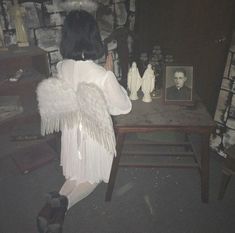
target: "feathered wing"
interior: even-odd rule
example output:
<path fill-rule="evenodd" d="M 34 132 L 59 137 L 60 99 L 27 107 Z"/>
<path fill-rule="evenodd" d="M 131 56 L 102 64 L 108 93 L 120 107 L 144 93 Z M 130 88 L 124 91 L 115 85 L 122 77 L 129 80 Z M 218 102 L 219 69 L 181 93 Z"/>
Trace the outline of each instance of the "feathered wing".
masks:
<path fill-rule="evenodd" d="M 116 145 L 115 136 L 113 128 L 113 123 L 110 115 L 108 111 L 108 106 L 105 98 L 103 94 L 102 90 L 100 90 L 98 86 L 94 84 L 84 83 L 79 83 L 77 90 L 77 99 L 79 107 L 79 114 L 82 126 L 87 133 L 91 137 L 106 149 L 110 154 L 115 155 L 116 153 Z"/>
<path fill-rule="evenodd" d="M 63 80 L 52 77 L 42 81 L 38 86 L 37 91 L 37 95 L 39 110 L 41 118 L 41 134 L 43 135 L 48 134 L 62 130 L 65 125 L 68 127 L 73 127 L 81 123 L 82 129 L 91 137 L 113 155 L 116 155 L 116 144 L 112 121 L 105 98 L 102 91 L 95 84 L 79 83 L 76 92 Z"/>
<path fill-rule="evenodd" d="M 67 84 L 64 80 L 53 77 L 41 81 L 37 88 L 37 97 L 39 110 L 41 118 L 41 134 L 43 135 L 48 134 L 60 131 L 66 124 L 68 128 L 69 127 L 73 127 L 78 121 L 78 111 L 79 109 L 75 91 Z"/>

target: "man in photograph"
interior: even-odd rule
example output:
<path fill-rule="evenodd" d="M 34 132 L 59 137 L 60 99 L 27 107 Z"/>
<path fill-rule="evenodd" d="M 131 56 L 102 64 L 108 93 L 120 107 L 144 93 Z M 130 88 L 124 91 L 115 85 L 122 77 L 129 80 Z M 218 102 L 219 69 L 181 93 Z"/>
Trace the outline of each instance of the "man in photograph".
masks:
<path fill-rule="evenodd" d="M 181 68 L 179 68 L 174 70 L 173 75 L 174 85 L 167 88 L 166 91 L 166 99 L 169 100 L 183 100 L 187 101 L 192 99 L 192 89 L 185 85 L 187 78 L 185 69 Z"/>

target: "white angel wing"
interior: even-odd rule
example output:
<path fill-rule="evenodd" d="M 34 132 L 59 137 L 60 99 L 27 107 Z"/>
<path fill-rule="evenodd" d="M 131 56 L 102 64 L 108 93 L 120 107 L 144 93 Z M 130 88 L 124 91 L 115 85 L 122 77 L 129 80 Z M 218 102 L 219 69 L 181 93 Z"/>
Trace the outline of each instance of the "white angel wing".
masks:
<path fill-rule="evenodd" d="M 113 128 L 113 123 L 110 115 L 108 111 L 108 106 L 105 98 L 102 91 L 97 85 L 88 83 L 79 83 L 77 90 L 77 99 L 79 107 L 79 114 L 82 126 L 91 137 L 101 145 L 105 147 L 105 149 L 113 155 L 117 154 L 116 153 L 116 145 L 115 136 Z"/>
<path fill-rule="evenodd" d="M 37 88 L 37 97 L 39 110 L 41 118 L 41 135 L 49 134 L 54 132 L 58 132 L 60 130 L 66 125 L 69 127 L 73 126 L 75 122 L 78 122 L 78 109 L 79 109 L 75 91 L 63 80 L 53 77 L 41 81 Z"/>
<path fill-rule="evenodd" d="M 68 127 L 72 127 L 81 123 L 83 129 L 97 142 L 113 155 L 116 155 L 116 144 L 112 121 L 105 98 L 102 91 L 95 84 L 81 83 L 79 84 L 76 92 L 64 80 L 55 78 L 49 78 L 42 81 L 38 86 L 37 91 L 37 95 L 39 110 L 41 117 L 41 134 L 43 135 L 60 131 L 65 125 Z"/>

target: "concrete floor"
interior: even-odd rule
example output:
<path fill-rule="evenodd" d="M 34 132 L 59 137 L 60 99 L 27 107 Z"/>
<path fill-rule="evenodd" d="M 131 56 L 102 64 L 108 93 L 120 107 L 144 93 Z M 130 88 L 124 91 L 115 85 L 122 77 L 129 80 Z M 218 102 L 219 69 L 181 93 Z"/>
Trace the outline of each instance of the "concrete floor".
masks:
<path fill-rule="evenodd" d="M 113 196 L 111 202 L 104 202 L 106 188 L 106 184 L 102 183 L 98 187 L 92 194 L 69 210 L 65 220 L 64 229 L 63 233 L 233 233 L 235 228 L 235 178 L 231 179 L 224 198 L 221 202 L 217 198 L 221 175 L 222 158 L 211 152 L 210 175 L 210 199 L 208 204 L 202 203 L 200 197 L 200 180 L 198 171 L 194 169 L 150 168 L 120 168 L 118 174 Z M 44 195 L 48 192 L 54 190 L 59 190 L 64 181 L 59 163 L 58 158 L 27 174 L 21 174 L 10 156 L 2 156 L 0 162 L 0 233 L 37 233 L 35 221 L 36 217 L 45 200 Z"/>

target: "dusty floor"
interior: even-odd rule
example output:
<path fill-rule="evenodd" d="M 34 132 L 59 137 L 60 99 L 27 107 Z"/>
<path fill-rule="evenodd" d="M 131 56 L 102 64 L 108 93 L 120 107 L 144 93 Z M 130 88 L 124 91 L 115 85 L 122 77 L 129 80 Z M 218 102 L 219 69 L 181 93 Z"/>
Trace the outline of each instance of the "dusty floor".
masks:
<path fill-rule="evenodd" d="M 224 198 L 221 202 L 217 198 L 221 175 L 222 158 L 211 152 L 210 177 L 210 199 L 208 204 L 202 203 L 200 197 L 200 180 L 198 171 L 194 169 L 150 168 L 120 168 L 118 174 L 111 202 L 105 202 L 104 198 L 106 189 L 106 184 L 102 184 L 88 197 L 73 207 L 68 213 L 65 220 L 64 229 L 63 233 L 233 233 L 235 228 L 235 178 L 231 179 Z M 38 168 L 27 174 L 21 174 L 10 156 L 3 156 L 0 162 L 0 217 L 1 221 L 0 228 L 0 233 L 37 233 L 35 221 L 37 213 L 45 201 L 44 195 L 49 191 L 58 190 L 64 181 L 59 164 L 58 156 L 52 161 Z"/>

